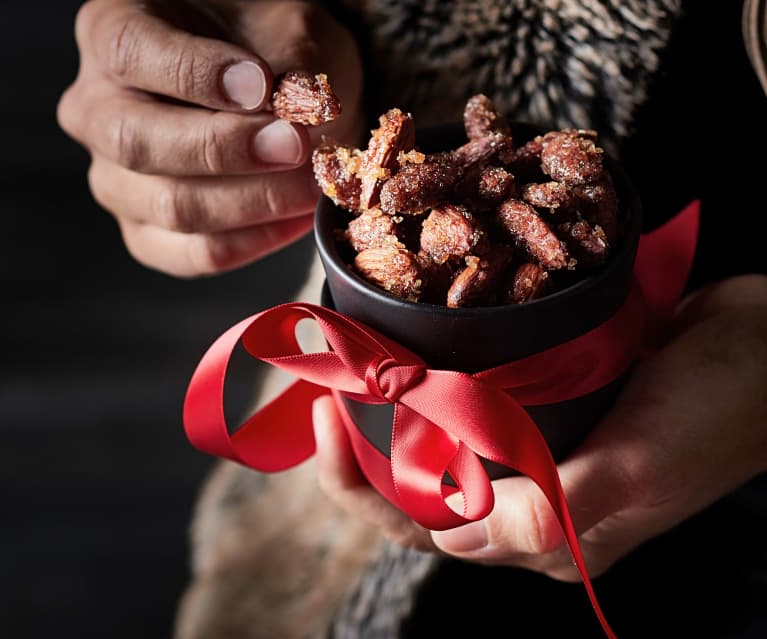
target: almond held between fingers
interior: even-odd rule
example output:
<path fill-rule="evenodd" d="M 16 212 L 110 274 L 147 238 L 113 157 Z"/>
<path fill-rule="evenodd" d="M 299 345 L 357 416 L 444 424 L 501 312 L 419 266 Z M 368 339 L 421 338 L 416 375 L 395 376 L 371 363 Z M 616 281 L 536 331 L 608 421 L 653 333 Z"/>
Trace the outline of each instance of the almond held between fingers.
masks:
<path fill-rule="evenodd" d="M 301 124 L 315 126 L 333 121 L 341 115 L 341 104 L 331 87 L 325 74 L 314 75 L 304 72 L 292 71 L 284 74 L 278 81 L 272 97 L 272 107 L 275 116 L 281 119 Z"/>

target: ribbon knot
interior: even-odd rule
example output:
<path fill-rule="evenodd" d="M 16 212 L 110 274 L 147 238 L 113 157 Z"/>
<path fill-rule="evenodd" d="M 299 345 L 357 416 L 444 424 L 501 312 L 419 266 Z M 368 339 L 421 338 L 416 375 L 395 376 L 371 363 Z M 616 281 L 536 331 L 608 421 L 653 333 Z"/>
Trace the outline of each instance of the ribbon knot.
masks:
<path fill-rule="evenodd" d="M 370 394 L 377 399 L 390 403 L 397 403 L 403 394 L 417 386 L 424 378 L 426 371 L 425 365 L 404 365 L 390 357 L 381 357 L 371 362 L 365 372 L 365 383 Z"/>

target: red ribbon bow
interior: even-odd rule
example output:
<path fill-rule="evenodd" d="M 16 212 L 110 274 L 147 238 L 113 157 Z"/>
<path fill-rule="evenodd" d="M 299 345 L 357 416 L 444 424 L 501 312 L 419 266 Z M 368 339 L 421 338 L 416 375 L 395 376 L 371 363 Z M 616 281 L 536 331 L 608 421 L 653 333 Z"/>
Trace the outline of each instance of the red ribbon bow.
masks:
<path fill-rule="evenodd" d="M 417 355 L 368 327 L 334 311 L 313 304 L 295 303 L 278 306 L 243 320 L 223 334 L 206 353 L 190 381 L 183 413 L 188 438 L 199 449 L 266 472 L 290 468 L 312 455 L 315 449 L 311 423 L 311 401 L 329 390 L 364 403 L 394 403 L 391 460 L 379 453 L 344 415 L 361 470 L 381 493 L 427 529 L 441 530 L 485 518 L 493 508 L 493 490 L 479 457 L 498 462 L 531 477 L 541 488 L 557 516 L 597 616 L 608 637 L 614 635 L 599 606 L 588 575 L 554 461 L 545 440 L 523 406 L 561 402 L 593 392 L 621 376 L 646 343 L 648 325 L 654 338 L 661 320 L 668 318 L 682 293 L 694 254 L 700 208 L 695 202 L 662 228 L 642 237 L 635 266 L 635 283 L 625 303 L 608 321 L 576 339 L 532 356 L 475 374 L 429 369 Z M 252 416 L 230 436 L 223 410 L 224 381 L 230 356 L 240 340 L 250 355 L 297 375 L 299 379 L 279 397 Z M 307 317 L 316 320 L 332 351 L 304 354 L 295 337 L 296 324 Z M 442 483 L 447 471 L 463 496 L 463 511 L 457 514 L 444 502 L 447 494 L 456 490 Z"/>

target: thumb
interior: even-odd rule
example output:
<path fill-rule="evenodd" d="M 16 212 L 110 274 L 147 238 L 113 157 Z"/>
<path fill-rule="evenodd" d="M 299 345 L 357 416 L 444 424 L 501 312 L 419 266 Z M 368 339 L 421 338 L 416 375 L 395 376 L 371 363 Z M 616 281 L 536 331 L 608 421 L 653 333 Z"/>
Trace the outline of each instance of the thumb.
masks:
<path fill-rule="evenodd" d="M 362 68 L 357 45 L 352 34 L 318 3 L 298 2 L 287 0 L 263 0 L 256 3 L 246 3 L 242 5 L 239 23 L 239 34 L 244 45 L 258 53 L 276 77 L 287 71 L 302 71 L 325 74 L 342 107 L 340 117 L 333 121 L 310 129 L 309 134 L 316 145 L 324 135 L 341 142 L 357 143 L 363 129 L 361 108 L 362 86 Z"/>
<path fill-rule="evenodd" d="M 272 72 L 262 58 L 244 48 L 223 40 L 195 35 L 185 28 L 175 26 L 159 13 L 151 13 L 145 3 L 134 0 L 106 0 L 86 3 L 79 12 L 76 25 L 77 41 L 86 58 L 94 59 L 108 75 L 127 87 L 218 110 L 256 110 L 264 107 L 271 90 Z M 192 11 L 191 6 L 183 11 Z"/>
<path fill-rule="evenodd" d="M 565 542 L 564 533 L 554 510 L 539 487 L 529 477 L 515 476 L 494 481 L 495 506 L 489 517 L 451 530 L 431 532 L 434 542 L 444 552 L 464 558 L 502 564 L 525 563 L 518 560 L 521 556 L 546 554 L 561 548 Z M 579 536 L 620 508 L 624 502 L 618 466 L 607 461 L 605 456 L 584 450 L 581 454 L 576 454 L 558 467 L 559 474 L 576 532 Z"/>

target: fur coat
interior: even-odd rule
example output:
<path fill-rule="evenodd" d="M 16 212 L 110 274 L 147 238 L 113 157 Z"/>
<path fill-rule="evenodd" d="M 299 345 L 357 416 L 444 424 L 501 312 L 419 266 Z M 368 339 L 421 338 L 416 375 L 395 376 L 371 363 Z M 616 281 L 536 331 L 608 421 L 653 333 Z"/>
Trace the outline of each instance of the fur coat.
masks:
<path fill-rule="evenodd" d="M 574 127 L 597 129 L 611 153 L 617 154 L 633 133 L 636 113 L 647 100 L 678 21 L 683 19 L 683 0 L 347 0 L 334 7 L 358 32 L 367 68 L 369 109 L 375 115 L 394 105 L 414 113 L 419 124 L 459 120 L 466 98 L 480 91 L 492 96 L 499 108 L 516 118 L 551 128 Z M 288 472 L 267 476 L 227 462 L 217 466 L 199 501 L 192 528 L 193 579 L 180 605 L 175 639 L 399 638 L 418 591 L 443 559 L 388 544 L 370 527 L 333 507 L 318 490 L 311 460 Z M 318 303 L 322 274 L 315 262 L 307 283 L 296 299 Z M 287 383 L 276 371 L 261 388 L 259 404 Z M 757 59 L 763 40 L 763 22 L 751 32 Z M 762 2 L 748 2 L 747 10 L 763 19 Z"/>

